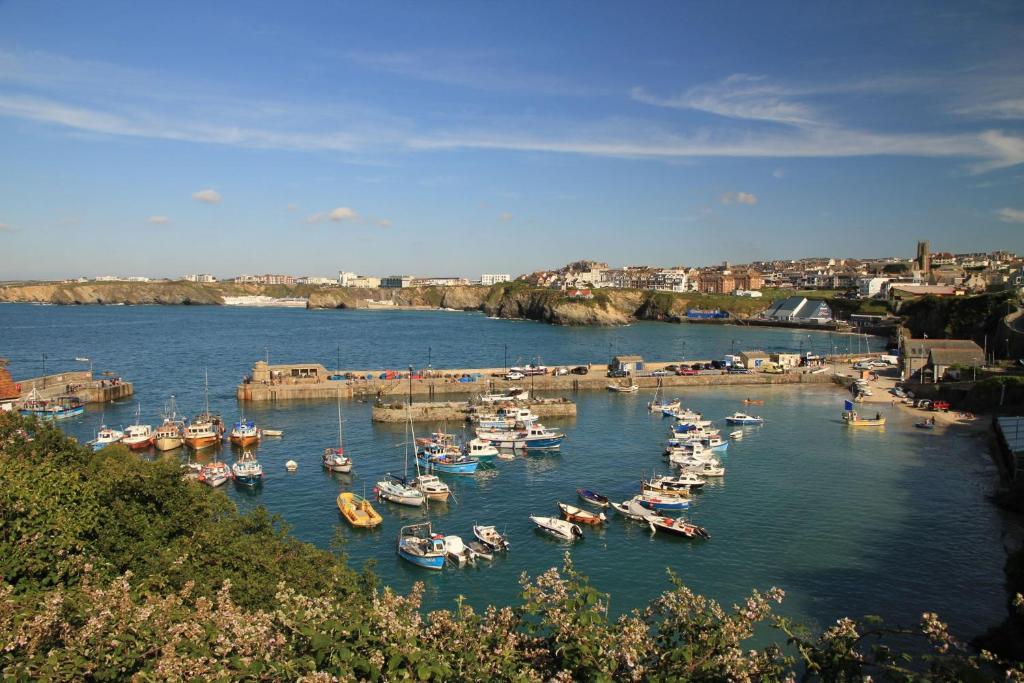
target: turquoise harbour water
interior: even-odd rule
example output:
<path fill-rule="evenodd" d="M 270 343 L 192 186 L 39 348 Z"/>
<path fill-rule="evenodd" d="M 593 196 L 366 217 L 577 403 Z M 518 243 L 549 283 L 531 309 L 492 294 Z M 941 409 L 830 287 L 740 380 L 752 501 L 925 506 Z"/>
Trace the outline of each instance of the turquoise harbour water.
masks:
<path fill-rule="evenodd" d="M 427 608 L 451 607 L 460 593 L 475 607 L 517 601 L 521 572 L 534 575 L 559 564 L 566 549 L 599 589 L 611 592 L 614 613 L 640 607 L 669 586 L 664 568 L 671 567 L 692 589 L 731 604 L 755 588 L 782 587 L 788 595 L 781 611 L 820 626 L 844 615 L 880 614 L 893 622 L 911 623 L 925 611 L 938 611 L 960 635 L 976 635 L 1005 615 L 999 514 L 987 499 L 997 477 L 981 439 L 919 432 L 908 415 L 884 409 L 891 422 L 884 430 L 850 430 L 839 421 L 844 394 L 829 386 L 704 388 L 670 393 L 714 420 L 741 409 L 744 396 L 766 400 L 753 411 L 768 419 L 764 426 L 752 428 L 722 456 L 727 475 L 698 494 L 687 517 L 709 529 L 711 541 L 697 542 L 651 535 L 645 527 L 613 516 L 604 530 L 585 529 L 585 540 L 566 546 L 534 532 L 529 514 L 556 515 L 555 501 L 576 503 L 575 488 L 589 487 L 621 501 L 636 491 L 641 474 L 668 470 L 660 452 L 670 422 L 646 412 L 650 391 L 630 396 L 593 392 L 577 394 L 578 418 L 547 421 L 569 434 L 560 454 L 518 457 L 470 477 L 447 477 L 459 502 L 430 508 L 436 530 L 469 538 L 473 522 L 496 524 L 508 532 L 513 551 L 477 568 L 429 573 L 399 561 L 393 550 L 399 525 L 422 519 L 418 510 L 386 504 L 377 505 L 385 523 L 374 531 L 354 531 L 343 523 L 334 502 L 340 490 L 370 491 L 381 473 L 402 471 L 403 427 L 371 425 L 368 403 L 344 402 L 346 445 L 357 466 L 353 476 L 329 475 L 319 467 L 319 453 L 336 441 L 336 410 L 331 401 L 248 405 L 245 413 L 261 425 L 285 429 L 283 439 L 268 438 L 256 450 L 268 476 L 255 492 L 228 484 L 215 493 L 232 497 L 243 510 L 262 504 L 285 519 L 298 537 L 324 547 L 341 527 L 353 565 L 374 559 L 381 580 L 403 592 L 416 580 L 425 581 Z M 203 368 L 209 369 L 211 405 L 231 421 L 240 413 L 233 390 L 255 360 L 269 353 L 271 362 L 320 362 L 334 368 L 340 342 L 342 367 L 422 367 L 429 361 L 436 367 L 501 366 L 507 344 L 510 364 L 540 358 L 544 364 L 604 362 L 610 353 L 637 353 L 651 360 L 718 357 L 735 349 L 857 351 L 856 338 L 793 330 L 643 323 L 617 329 L 559 328 L 535 323 L 491 320 L 477 314 L 438 312 L 381 312 L 181 307 L 73 307 L 0 305 L 0 350 L 16 379 L 40 374 L 44 352 L 48 371 L 81 368 L 75 356 L 92 358 L 96 371 L 113 370 L 135 383 L 136 396 L 117 405 L 90 406 L 84 416 L 60 423 L 69 434 L 87 441 L 101 422 L 129 425 L 140 401 L 145 421 L 155 424 L 166 397 L 175 393 L 181 411 L 191 415 L 202 409 Z M 287 474 L 282 464 L 290 458 L 301 463 L 297 473 Z"/>

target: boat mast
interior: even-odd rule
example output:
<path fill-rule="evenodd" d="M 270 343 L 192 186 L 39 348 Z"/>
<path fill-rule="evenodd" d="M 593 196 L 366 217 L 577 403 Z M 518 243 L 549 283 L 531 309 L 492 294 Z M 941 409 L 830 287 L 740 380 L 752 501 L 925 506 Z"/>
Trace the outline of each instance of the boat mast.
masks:
<path fill-rule="evenodd" d="M 204 368 L 204 387 L 205 409 L 208 419 L 210 415 L 209 397 L 208 394 L 208 368 Z"/>
<path fill-rule="evenodd" d="M 343 437 L 342 418 L 340 396 L 340 388 L 337 394 L 338 432 L 339 430 L 339 450 L 343 450 Z"/>

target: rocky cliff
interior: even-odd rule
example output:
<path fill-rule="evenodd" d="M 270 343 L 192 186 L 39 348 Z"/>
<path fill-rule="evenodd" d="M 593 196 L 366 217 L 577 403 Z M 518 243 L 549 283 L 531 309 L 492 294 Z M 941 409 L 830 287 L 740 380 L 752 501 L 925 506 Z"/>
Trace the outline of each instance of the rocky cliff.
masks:
<path fill-rule="evenodd" d="M 100 283 L 90 282 L 86 283 L 64 283 L 8 286 L 0 288 L 0 301 L 61 304 L 131 304 L 135 305 L 150 304 L 176 305 L 201 304 L 219 304 L 223 301 L 219 290 L 202 284 L 186 282 L 137 283 L 118 282 Z"/>

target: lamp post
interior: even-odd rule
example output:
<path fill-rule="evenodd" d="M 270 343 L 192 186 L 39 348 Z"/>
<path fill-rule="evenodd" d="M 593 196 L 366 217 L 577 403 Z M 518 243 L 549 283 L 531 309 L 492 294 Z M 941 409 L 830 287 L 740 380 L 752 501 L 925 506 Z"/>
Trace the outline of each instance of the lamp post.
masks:
<path fill-rule="evenodd" d="M 411 408 L 412 402 L 412 382 L 413 366 L 410 364 L 408 368 L 408 388 L 409 393 L 408 402 Z"/>
<path fill-rule="evenodd" d="M 427 365 L 429 371 L 432 367 L 431 361 L 432 347 L 428 345 L 428 363 Z"/>
<path fill-rule="evenodd" d="M 507 359 L 507 343 L 506 343 L 502 346 L 504 346 L 504 363 L 503 367 L 506 373 L 506 375 L 508 370 Z"/>
<path fill-rule="evenodd" d="M 46 362 L 47 356 L 46 352 L 41 354 L 42 360 L 42 364 L 43 386 L 45 389 L 46 383 Z"/>

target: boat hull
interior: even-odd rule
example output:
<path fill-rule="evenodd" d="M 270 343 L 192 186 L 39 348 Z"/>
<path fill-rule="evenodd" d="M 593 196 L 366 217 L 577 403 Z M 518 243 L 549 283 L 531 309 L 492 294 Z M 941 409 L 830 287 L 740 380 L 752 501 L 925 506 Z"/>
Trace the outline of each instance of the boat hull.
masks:
<path fill-rule="evenodd" d="M 428 471 L 446 474 L 474 474 L 479 464 L 478 460 L 465 463 L 448 464 L 418 457 L 417 458 L 419 465 Z"/>
<path fill-rule="evenodd" d="M 133 450 L 143 450 L 151 446 L 154 442 L 155 438 L 151 436 L 147 438 L 139 440 L 122 439 L 122 443 L 130 449 Z"/>
<path fill-rule="evenodd" d="M 231 435 L 229 439 L 231 443 L 237 446 L 244 447 L 258 443 L 260 439 L 258 435 L 244 435 L 246 436 Z"/>
<path fill-rule="evenodd" d="M 199 437 L 188 437 L 184 439 L 185 444 L 191 448 L 197 450 L 213 446 L 219 442 L 218 436 L 214 434 L 214 435 Z"/>
<path fill-rule="evenodd" d="M 176 437 L 159 437 L 155 439 L 154 445 L 157 450 L 162 451 L 167 451 L 179 448 L 183 445 L 183 439 L 180 437 L 174 436 Z"/>
<path fill-rule="evenodd" d="M 398 553 L 401 558 L 419 567 L 431 570 L 443 570 L 445 562 L 445 555 L 437 555 L 423 556 L 411 553 L 407 551 L 403 548 L 399 546 Z"/>
<path fill-rule="evenodd" d="M 77 416 L 84 413 L 84 406 L 77 406 L 72 408 L 55 410 L 38 410 L 22 409 L 18 411 L 21 416 L 34 416 L 43 421 L 61 420 Z"/>
<path fill-rule="evenodd" d="M 656 499 L 641 498 L 636 500 L 640 505 L 651 510 L 682 510 L 688 508 L 691 503 L 687 500 L 676 497 L 665 497 Z"/>

